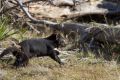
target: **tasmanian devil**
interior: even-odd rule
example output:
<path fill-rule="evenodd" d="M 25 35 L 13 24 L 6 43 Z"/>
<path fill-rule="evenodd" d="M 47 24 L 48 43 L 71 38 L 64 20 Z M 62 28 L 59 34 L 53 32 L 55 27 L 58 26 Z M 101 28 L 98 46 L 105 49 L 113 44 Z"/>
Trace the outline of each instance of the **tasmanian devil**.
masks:
<path fill-rule="evenodd" d="M 63 39 L 60 35 L 56 34 L 53 34 L 49 36 L 50 37 L 45 38 L 31 39 L 25 40 L 21 42 L 18 44 L 19 48 L 15 46 L 6 48 L 2 53 L 0 56 L 0 58 L 7 54 L 9 54 L 11 52 L 16 58 L 16 59 L 13 65 L 17 67 L 21 66 L 25 66 L 27 65 L 30 58 L 35 57 L 48 56 L 50 57 L 54 60 L 60 64 L 62 64 L 62 63 L 59 57 L 58 58 L 59 53 L 56 49 L 55 51 L 54 48 L 58 48 L 59 46 L 63 46 Z"/>

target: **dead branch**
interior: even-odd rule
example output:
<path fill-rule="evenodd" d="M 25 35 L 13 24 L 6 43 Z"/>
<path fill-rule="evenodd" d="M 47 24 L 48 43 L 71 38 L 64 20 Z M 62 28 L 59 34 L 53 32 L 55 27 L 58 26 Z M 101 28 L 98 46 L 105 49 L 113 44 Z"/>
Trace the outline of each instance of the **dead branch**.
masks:
<path fill-rule="evenodd" d="M 39 34 L 41 32 L 39 31 L 32 26 L 29 22 L 26 22 L 27 25 L 37 33 Z"/>
<path fill-rule="evenodd" d="M 20 7 L 30 20 L 34 23 L 34 22 L 37 23 L 49 25 L 54 26 L 52 25 L 57 25 L 57 23 L 45 20 L 38 20 L 32 17 L 30 13 L 29 14 L 28 10 L 23 4 L 22 0 L 16 0 L 17 2 L 20 6 Z"/>
<path fill-rule="evenodd" d="M 81 17 L 87 15 L 104 15 L 102 16 L 107 15 L 119 15 L 120 13 L 120 9 L 119 11 L 107 12 L 101 12 L 103 11 L 95 12 L 80 12 L 72 13 L 68 15 L 63 15 L 60 17 L 64 17 L 66 19 L 70 19 L 78 17 Z"/>
<path fill-rule="evenodd" d="M 71 12 L 71 13 L 66 15 L 62 15 L 61 17 L 65 17 L 66 19 L 77 18 L 75 17 L 80 17 L 88 15 L 111 15 L 109 16 L 116 15 L 120 15 L 120 8 L 119 4 L 118 6 L 116 2 L 116 4 L 108 1 L 104 1 L 100 2 L 102 1 L 97 1 L 95 4 L 91 5 L 88 3 L 87 2 L 80 5 L 77 5 L 76 7 L 77 11 L 75 12 Z"/>

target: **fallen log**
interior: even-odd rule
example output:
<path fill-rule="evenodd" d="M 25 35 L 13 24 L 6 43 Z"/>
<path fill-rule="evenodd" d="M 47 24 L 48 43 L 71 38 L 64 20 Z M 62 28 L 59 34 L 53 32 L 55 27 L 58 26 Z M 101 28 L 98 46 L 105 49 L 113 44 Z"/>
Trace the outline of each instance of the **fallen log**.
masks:
<path fill-rule="evenodd" d="M 70 10 L 73 8 L 59 7 L 47 5 L 43 5 L 42 7 L 42 5 L 44 1 L 43 2 L 41 1 L 39 2 L 38 1 L 40 0 L 32 0 L 31 2 L 38 2 L 38 3 L 31 3 L 30 6 L 29 12 L 33 14 L 34 14 L 37 19 L 45 18 L 52 19 L 61 19 L 61 18 L 66 20 L 67 19 L 72 19 L 74 18 L 79 19 L 83 18 L 86 21 L 87 18 L 92 18 L 91 21 L 93 18 L 93 21 L 97 21 L 98 20 L 102 22 L 105 22 L 106 18 L 111 18 L 109 19 L 113 21 L 117 20 L 116 21 L 120 19 L 120 5 L 116 4 L 118 3 L 113 3 L 109 1 L 94 1 L 93 4 L 90 4 L 90 2 L 78 2 L 80 3 L 75 5 L 75 9 L 74 11 Z M 24 4 L 30 3 L 30 2 L 30 1 L 26 2 L 21 2 Z M 10 10 L 9 9 L 11 10 L 13 7 L 12 8 L 6 9 L 5 12 Z M 14 7 L 15 8 L 19 5 L 16 5 L 16 7 Z M 58 0 L 54 0 L 52 1 L 56 1 Z M 57 12 L 55 11 L 58 10 Z M 4 14 L 4 11 L 3 12 Z"/>
<path fill-rule="evenodd" d="M 119 15 L 120 17 L 120 4 L 119 6 L 116 2 L 116 4 L 108 1 L 102 1 L 104 2 L 98 1 L 95 2 L 95 3 L 91 5 L 90 3 L 86 2 L 76 6 L 76 11 L 75 12 L 71 12 L 71 14 L 65 15 L 61 15 L 64 16 L 68 19 L 82 16 L 89 15 L 94 15 L 92 14 L 100 15 L 104 15 L 108 16 L 109 15 L 110 16 L 115 15 Z"/>

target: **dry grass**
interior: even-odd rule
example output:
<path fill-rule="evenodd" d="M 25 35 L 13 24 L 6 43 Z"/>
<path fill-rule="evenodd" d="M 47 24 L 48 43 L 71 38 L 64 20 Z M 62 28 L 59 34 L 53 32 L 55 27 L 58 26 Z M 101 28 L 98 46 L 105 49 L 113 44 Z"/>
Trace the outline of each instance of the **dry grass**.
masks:
<path fill-rule="evenodd" d="M 11 68 L 10 64 L 5 64 L 5 62 L 3 66 L 3 62 L 0 66 L 0 73 L 1 71 L 5 74 L 2 76 L 3 80 L 120 80 L 120 67 L 113 62 L 104 62 L 100 60 L 99 59 L 96 63 L 95 60 L 96 59 L 87 59 L 83 60 L 79 59 L 74 55 L 68 55 L 67 57 L 66 55 L 65 65 L 61 66 L 54 61 L 48 57 L 40 58 L 35 58 L 31 59 L 29 64 L 28 66 L 24 68 L 20 68 L 16 69 L 15 68 Z"/>

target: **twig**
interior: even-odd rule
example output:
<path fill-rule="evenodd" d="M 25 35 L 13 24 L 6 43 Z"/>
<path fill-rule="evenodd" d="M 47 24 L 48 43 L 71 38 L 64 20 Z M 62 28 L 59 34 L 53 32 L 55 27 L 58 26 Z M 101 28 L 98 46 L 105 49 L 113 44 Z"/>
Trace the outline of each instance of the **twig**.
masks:
<path fill-rule="evenodd" d="M 29 22 L 26 22 L 26 24 L 36 32 L 39 34 L 41 32 L 39 31 L 32 26 Z"/>
<path fill-rule="evenodd" d="M 2 13 L 4 8 L 4 6 L 0 9 L 0 13 Z"/>

